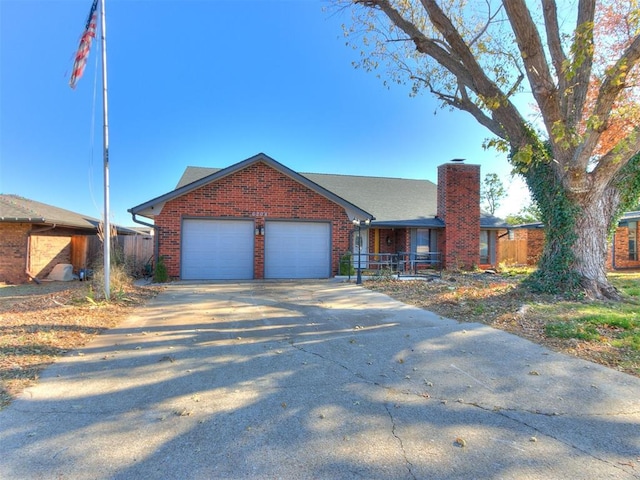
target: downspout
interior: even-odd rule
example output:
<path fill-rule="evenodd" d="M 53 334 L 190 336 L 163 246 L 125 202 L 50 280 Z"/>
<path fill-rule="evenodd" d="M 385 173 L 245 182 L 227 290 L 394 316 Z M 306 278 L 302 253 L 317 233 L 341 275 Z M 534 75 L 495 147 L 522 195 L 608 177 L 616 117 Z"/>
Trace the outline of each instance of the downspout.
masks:
<path fill-rule="evenodd" d="M 158 236 L 159 227 L 153 224 L 142 221 L 137 219 L 135 213 L 131 213 L 132 217 L 132 220 L 136 223 L 152 228 L 154 231 L 154 265 L 158 265 L 159 253 L 159 234 Z"/>
<path fill-rule="evenodd" d="M 506 230 L 506 232 L 498 236 L 498 240 L 504 237 L 509 235 L 510 231 L 514 229 L 507 227 Z"/>

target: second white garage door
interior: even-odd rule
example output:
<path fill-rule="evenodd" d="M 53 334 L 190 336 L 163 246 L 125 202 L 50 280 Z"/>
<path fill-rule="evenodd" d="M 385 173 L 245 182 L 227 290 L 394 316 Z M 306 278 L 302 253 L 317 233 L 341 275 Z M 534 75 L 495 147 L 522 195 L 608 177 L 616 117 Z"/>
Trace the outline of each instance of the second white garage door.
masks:
<path fill-rule="evenodd" d="M 330 224 L 321 222 L 292 222 L 266 221 L 265 226 L 265 278 L 274 279 L 297 278 L 326 278 L 330 277 L 331 261 L 330 249 L 331 245 Z"/>
<path fill-rule="evenodd" d="M 185 280 L 247 279 L 253 279 L 254 241 L 254 221 L 236 220 L 184 219 L 182 227 L 182 257 L 181 278 Z"/>

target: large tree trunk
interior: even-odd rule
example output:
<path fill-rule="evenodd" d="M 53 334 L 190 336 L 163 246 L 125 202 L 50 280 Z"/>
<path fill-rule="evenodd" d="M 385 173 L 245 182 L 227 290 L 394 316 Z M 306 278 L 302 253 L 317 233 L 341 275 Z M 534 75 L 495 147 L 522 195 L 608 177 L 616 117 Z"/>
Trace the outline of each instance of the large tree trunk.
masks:
<path fill-rule="evenodd" d="M 536 271 L 530 279 L 530 285 L 537 290 L 550 293 L 584 293 L 588 298 L 620 300 L 619 293 L 609 283 L 606 276 L 606 263 L 609 233 L 619 202 L 619 195 L 615 187 L 606 188 L 602 186 L 593 185 L 581 192 L 571 194 L 563 182 L 562 174 L 554 163 L 538 163 L 525 173 L 526 180 L 542 214 L 546 238 L 544 250 Z"/>
<path fill-rule="evenodd" d="M 580 278 L 581 284 L 586 294 L 590 298 L 619 300 L 620 296 L 614 287 L 609 284 L 606 275 L 606 265 L 610 225 L 615 211 L 615 196 L 605 194 L 598 198 L 594 198 L 590 194 L 577 201 L 579 213 L 576 219 L 575 226 L 576 240 L 574 244 L 573 251 L 575 258 L 574 268 Z"/>

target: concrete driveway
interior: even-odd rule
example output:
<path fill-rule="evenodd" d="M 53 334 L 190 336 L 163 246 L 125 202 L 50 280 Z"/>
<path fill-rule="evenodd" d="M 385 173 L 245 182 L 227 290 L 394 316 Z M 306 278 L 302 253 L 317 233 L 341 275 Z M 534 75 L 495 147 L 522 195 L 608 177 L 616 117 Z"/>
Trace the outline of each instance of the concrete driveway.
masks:
<path fill-rule="evenodd" d="M 0 478 L 7 479 L 459 479 L 640 478 L 640 379 L 551 351 L 520 338 L 477 324 L 457 323 L 348 283 L 322 282 L 262 282 L 206 284 L 175 283 L 119 327 L 108 332 L 45 371 L 41 382 L 0 413 Z"/>

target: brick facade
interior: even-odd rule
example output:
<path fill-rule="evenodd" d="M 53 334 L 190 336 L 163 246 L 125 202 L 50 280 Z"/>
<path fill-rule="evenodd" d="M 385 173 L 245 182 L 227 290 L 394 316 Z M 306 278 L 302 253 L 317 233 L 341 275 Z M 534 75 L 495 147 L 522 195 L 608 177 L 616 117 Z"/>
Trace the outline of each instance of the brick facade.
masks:
<path fill-rule="evenodd" d="M 369 252 L 378 252 L 384 254 L 394 254 L 398 251 L 402 251 L 405 241 L 404 235 L 405 229 L 399 230 L 385 228 L 381 229 L 372 229 L 373 235 L 370 235 L 370 240 Z M 376 246 L 376 230 L 378 237 L 378 241 Z"/>
<path fill-rule="evenodd" d="M 625 226 L 621 227 L 618 227 L 613 237 L 612 246 L 613 248 L 610 247 L 607 254 L 607 268 L 611 270 L 618 269 L 640 269 L 640 260 L 629 260 L 629 229 Z"/>
<path fill-rule="evenodd" d="M 31 240 L 30 269 L 31 273 L 39 278 L 45 278 L 57 264 L 71 264 L 71 235 L 41 233 L 43 234 L 39 234 L 31 235 Z"/>
<path fill-rule="evenodd" d="M 344 208 L 266 164 L 262 162 L 256 162 L 243 169 L 166 202 L 160 214 L 155 217 L 159 238 L 159 255 L 163 256 L 170 277 L 180 277 L 181 224 L 184 218 L 223 218 L 252 219 L 257 227 L 264 227 L 266 220 L 292 220 L 329 221 L 331 225 L 331 271 L 333 276 L 338 274 L 340 256 L 349 249 L 350 236 L 353 226 Z M 254 245 L 254 279 L 264 279 L 264 236 L 256 234 Z"/>
<path fill-rule="evenodd" d="M 28 281 L 27 269 L 34 276 L 41 279 L 46 278 L 55 266 L 60 263 L 65 264 L 72 264 L 72 238 L 75 232 L 70 229 L 35 226 L 28 223 L 0 223 L 0 233 L 2 240 L 0 247 L 0 282 L 5 282 L 11 284 L 20 284 Z"/>
<path fill-rule="evenodd" d="M 438 250 L 442 252 L 443 266 L 447 269 L 468 269 L 479 265 L 480 231 L 480 166 L 457 163 L 449 163 L 438 166 L 438 217 L 444 221 L 445 227 L 438 239 Z"/>
<path fill-rule="evenodd" d="M 0 236 L 3 240 L 0 244 L 0 282 L 12 284 L 18 284 L 26 282 L 29 279 L 25 272 L 27 265 L 27 251 L 28 233 L 31 228 L 31 224 L 21 223 L 2 223 L 0 226 Z"/>
<path fill-rule="evenodd" d="M 540 259 L 542 255 L 544 246 L 545 238 L 544 229 L 534 229 L 528 231 L 527 240 L 527 265 L 536 265 Z"/>

